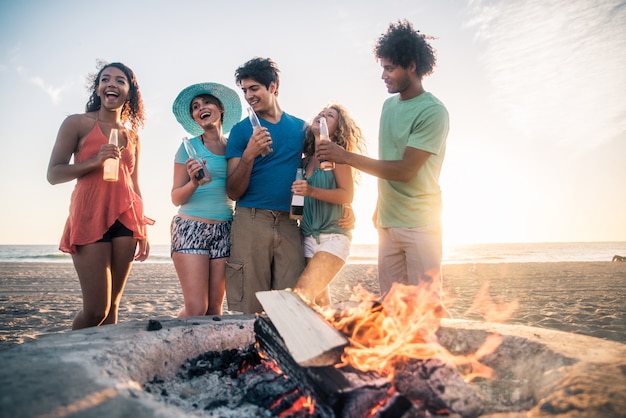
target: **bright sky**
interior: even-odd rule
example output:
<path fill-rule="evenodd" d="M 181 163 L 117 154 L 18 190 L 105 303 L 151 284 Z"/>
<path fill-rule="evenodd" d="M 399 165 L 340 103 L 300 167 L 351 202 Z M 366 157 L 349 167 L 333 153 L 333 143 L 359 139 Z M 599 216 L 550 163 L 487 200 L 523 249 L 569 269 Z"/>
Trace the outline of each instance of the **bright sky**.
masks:
<path fill-rule="evenodd" d="M 0 99 L 2 151 L 0 158 L 0 183 L 1 191 L 0 244 L 57 244 L 66 218 L 73 182 L 52 187 L 46 180 L 46 167 L 58 129 L 65 116 L 83 112 L 88 96 L 85 76 L 96 71 L 96 60 L 121 61 L 136 71 L 148 117 L 143 131 L 140 179 L 147 215 L 158 221 L 148 232 L 153 244 L 169 244 L 169 223 L 176 210 L 170 200 L 174 154 L 185 132 L 172 115 L 171 104 L 179 91 L 193 82 L 216 81 L 235 88 L 233 70 L 253 56 L 272 57 L 282 70 L 280 100 L 283 110 L 308 120 L 329 100 L 345 104 L 367 135 L 370 156 L 377 156 L 378 121 L 382 102 L 389 96 L 380 77 L 381 70 L 372 53 L 373 44 L 390 22 L 406 18 L 424 33 L 435 36 L 439 63 L 434 74 L 424 80 L 425 87 L 445 103 L 451 115 L 451 127 L 441 181 L 444 203 L 444 243 L 575 241 L 626 241 L 626 1 L 604 0 L 388 0 L 384 2 L 344 1 L 181 1 L 149 0 L 96 2 L 81 0 L 25 0 L 0 3 Z M 355 199 L 357 222 L 354 238 L 355 243 L 376 243 L 376 236 L 370 221 L 376 197 L 376 181 L 364 174 Z"/>

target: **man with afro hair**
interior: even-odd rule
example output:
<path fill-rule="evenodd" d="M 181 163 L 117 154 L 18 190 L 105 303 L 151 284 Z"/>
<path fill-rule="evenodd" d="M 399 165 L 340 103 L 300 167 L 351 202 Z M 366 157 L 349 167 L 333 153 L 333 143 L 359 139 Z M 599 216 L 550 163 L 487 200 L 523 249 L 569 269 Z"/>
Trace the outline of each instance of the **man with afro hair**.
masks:
<path fill-rule="evenodd" d="M 380 119 L 379 136 L 379 160 L 347 151 L 331 143 L 320 145 L 317 151 L 318 158 L 348 164 L 362 171 L 378 177 L 378 197 L 374 221 L 379 234 L 378 270 L 381 292 L 388 292 L 394 282 L 410 285 L 427 285 L 438 298 L 441 291 L 442 232 L 441 221 L 442 204 L 439 177 L 444 158 L 449 125 L 449 115 L 443 103 L 423 88 L 422 79 L 433 72 L 436 62 L 435 51 L 429 43 L 431 38 L 415 30 L 410 22 L 405 20 L 390 24 L 387 31 L 378 38 L 374 48 L 375 57 L 382 67 L 382 78 L 389 93 L 394 94 L 384 102 Z"/>

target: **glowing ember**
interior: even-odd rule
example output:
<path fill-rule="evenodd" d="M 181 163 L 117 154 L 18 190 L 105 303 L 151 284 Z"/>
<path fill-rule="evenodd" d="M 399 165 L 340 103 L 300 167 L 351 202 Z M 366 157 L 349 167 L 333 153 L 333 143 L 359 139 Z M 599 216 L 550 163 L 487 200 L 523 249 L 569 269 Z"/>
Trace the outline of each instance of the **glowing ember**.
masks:
<path fill-rule="evenodd" d="M 297 395 L 298 397 L 291 407 L 285 410 L 278 415 L 280 418 L 287 417 L 292 417 L 295 413 L 299 413 L 299 415 L 305 414 L 309 416 L 313 415 L 315 411 L 315 407 L 314 403 L 310 397 L 305 397 L 298 393 Z M 275 409 L 275 408 L 279 402 L 278 400 L 276 404 L 271 406 L 269 410 Z M 284 395 L 288 396 L 289 394 Z"/>
<path fill-rule="evenodd" d="M 392 380 L 394 375 L 396 366 L 409 359 L 438 359 L 450 365 L 456 366 L 467 382 L 479 377 L 489 378 L 493 373 L 492 369 L 480 363 L 481 358 L 495 351 L 501 342 L 500 336 L 494 334 L 488 337 L 483 344 L 475 353 L 467 355 L 454 355 L 439 343 L 436 334 L 440 327 L 440 320 L 446 313 L 442 299 L 437 291 L 433 290 L 430 285 L 410 286 L 396 283 L 381 301 L 378 297 L 362 288 L 357 288 L 351 300 L 357 303 L 339 310 L 326 308 L 319 310 L 323 317 L 350 339 L 350 344 L 344 351 L 341 362 L 337 367 L 349 365 L 364 372 L 373 371 Z M 496 318 L 502 320 L 507 318 L 516 307 L 515 303 L 500 307 L 489 299 L 485 288 L 474 306 L 481 306 L 487 309 L 491 320 Z"/>
<path fill-rule="evenodd" d="M 294 389 L 287 392 L 275 400 L 273 404 L 270 405 L 269 410 L 275 411 L 280 409 L 281 404 L 287 403 L 292 405 L 278 414 L 279 417 L 291 417 L 296 412 L 302 413 L 307 412 L 311 415 L 315 410 L 315 404 L 311 397 L 303 395 L 296 387 Z M 257 351 L 262 364 L 268 369 L 285 379 L 289 378 L 281 369 L 276 360 L 269 357 L 266 352 L 260 349 L 259 344 L 255 342 L 254 346 Z"/>

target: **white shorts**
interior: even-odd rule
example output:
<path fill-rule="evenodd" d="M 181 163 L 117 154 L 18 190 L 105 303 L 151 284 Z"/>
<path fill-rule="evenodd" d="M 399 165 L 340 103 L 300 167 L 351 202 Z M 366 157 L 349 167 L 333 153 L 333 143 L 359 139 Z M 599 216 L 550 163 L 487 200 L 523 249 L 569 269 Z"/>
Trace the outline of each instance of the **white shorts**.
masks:
<path fill-rule="evenodd" d="M 341 259 L 345 262 L 349 255 L 351 244 L 351 240 L 348 236 L 341 234 L 319 234 L 319 244 L 314 236 L 308 236 L 304 237 L 304 253 L 306 258 L 312 258 L 314 254 L 320 251 L 325 251 Z"/>

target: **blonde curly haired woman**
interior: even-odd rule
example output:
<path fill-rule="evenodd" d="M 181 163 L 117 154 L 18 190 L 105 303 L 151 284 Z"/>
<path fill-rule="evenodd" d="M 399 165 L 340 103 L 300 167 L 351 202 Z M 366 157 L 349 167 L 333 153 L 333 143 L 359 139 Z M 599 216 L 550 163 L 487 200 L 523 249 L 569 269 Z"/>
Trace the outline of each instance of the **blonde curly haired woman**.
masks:
<path fill-rule="evenodd" d="M 292 193 L 305 196 L 304 211 L 300 226 L 304 239 L 304 248 L 306 260 L 306 267 L 300 276 L 294 289 L 306 301 L 322 306 L 330 305 L 331 300 L 328 286 L 344 266 L 349 254 L 351 243 L 351 231 L 340 226 L 338 221 L 342 218 L 345 206 L 350 206 L 353 199 L 354 186 L 358 172 L 346 164 L 336 164 L 332 172 L 320 169 L 320 162 L 315 155 L 315 146 L 320 136 L 320 119 L 325 118 L 328 128 L 329 139 L 350 152 L 363 152 L 365 148 L 365 140 L 360 129 L 345 107 L 339 104 L 330 104 L 316 115 L 306 130 L 303 162 L 304 180 L 296 180 L 292 186 Z"/>

